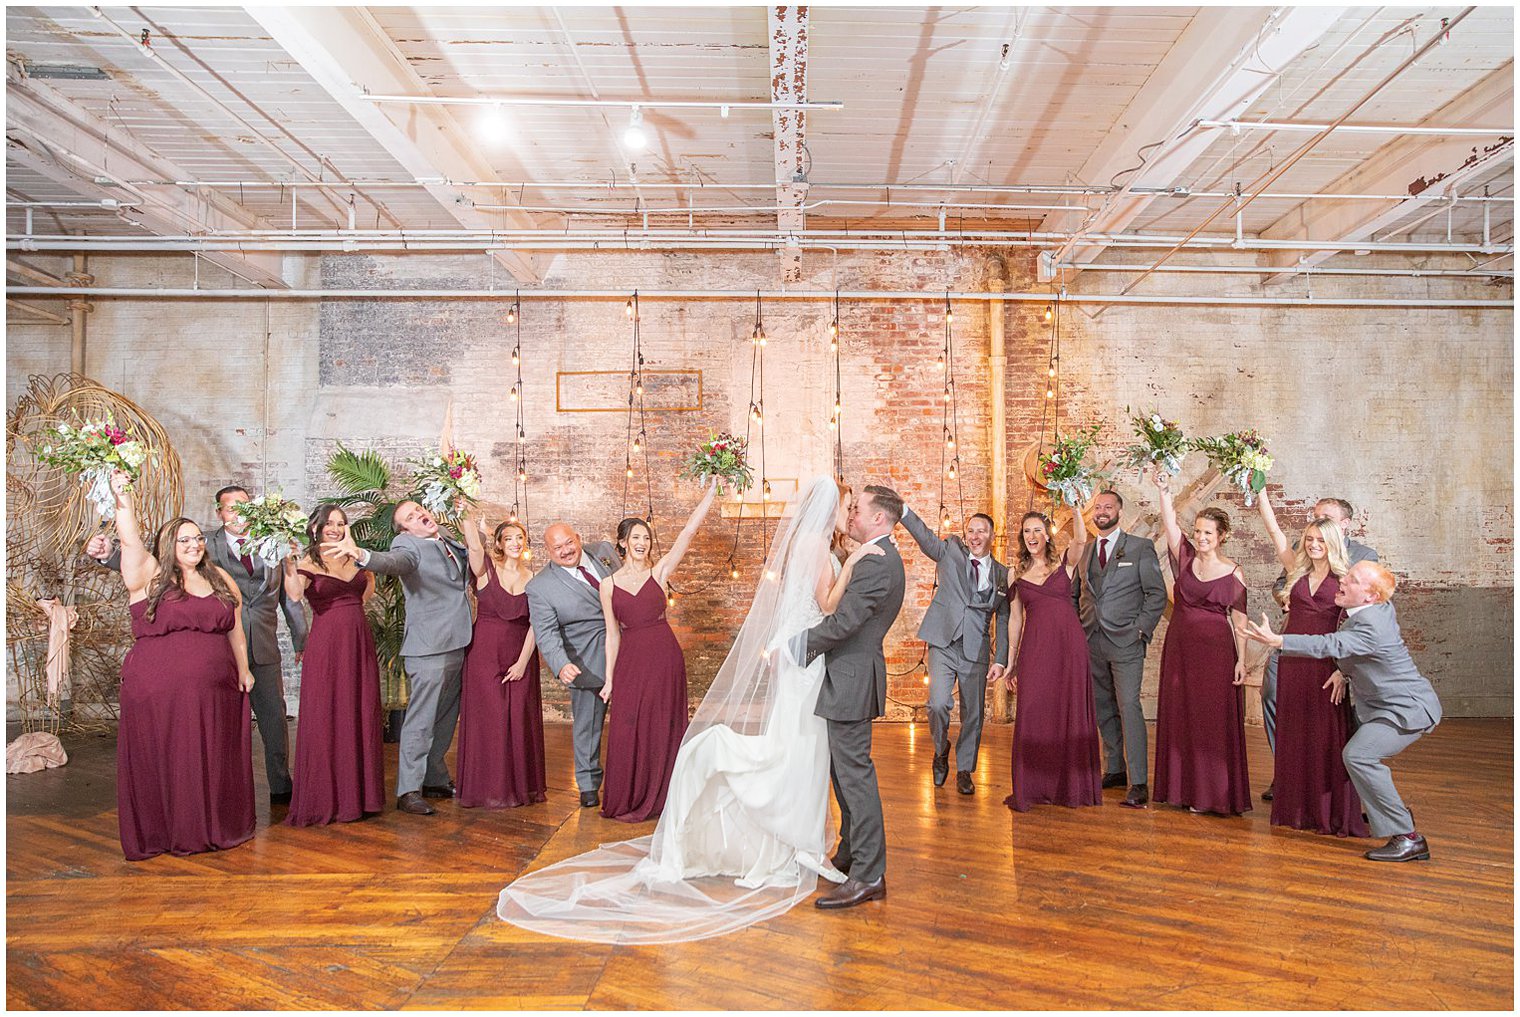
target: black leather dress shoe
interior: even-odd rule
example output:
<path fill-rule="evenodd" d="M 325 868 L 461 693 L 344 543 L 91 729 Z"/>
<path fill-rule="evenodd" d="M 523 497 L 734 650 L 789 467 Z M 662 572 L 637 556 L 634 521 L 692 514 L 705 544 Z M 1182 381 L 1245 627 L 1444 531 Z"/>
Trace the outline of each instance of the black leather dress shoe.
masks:
<path fill-rule="evenodd" d="M 451 781 L 446 785 L 424 785 L 421 792 L 425 798 L 451 798 L 455 796 L 456 792 L 456 785 Z"/>
<path fill-rule="evenodd" d="M 970 795 L 974 793 L 974 785 L 969 771 L 957 771 L 957 791 L 961 794 L 966 795 Z"/>
<path fill-rule="evenodd" d="M 815 907 L 827 910 L 853 907 L 868 901 L 884 899 L 886 895 L 884 876 L 871 883 L 864 883 L 854 879 L 848 879 L 834 891 L 815 900 Z"/>
<path fill-rule="evenodd" d="M 1145 808 L 1149 802 L 1148 785 L 1144 784 L 1137 784 L 1130 787 L 1126 796 L 1121 803 L 1122 806 L 1132 808 Z"/>
<path fill-rule="evenodd" d="M 269 798 L 271 804 L 289 805 L 292 799 L 292 792 L 288 791 L 279 793 L 271 792 Z"/>
<path fill-rule="evenodd" d="M 1103 790 L 1114 788 L 1126 787 L 1127 781 L 1127 774 L 1122 771 L 1119 772 L 1103 774 L 1101 786 Z"/>
<path fill-rule="evenodd" d="M 415 791 L 405 793 L 397 799 L 397 810 L 406 813 L 414 815 L 436 815 L 436 810 L 427 803 L 420 792 Z"/>
<path fill-rule="evenodd" d="M 1395 835 L 1382 847 L 1367 851 L 1364 856 L 1370 860 L 1385 862 L 1402 862 L 1414 860 L 1428 860 L 1430 856 L 1427 842 L 1423 836 L 1416 834 L 1412 836 L 1406 835 Z"/>
<path fill-rule="evenodd" d="M 936 754 L 933 758 L 933 778 L 934 786 L 938 787 L 943 786 L 949 774 L 948 748 L 945 754 Z"/>
<path fill-rule="evenodd" d="M 595 790 L 581 792 L 579 802 L 581 808 L 594 808 L 599 805 L 598 792 Z"/>
<path fill-rule="evenodd" d="M 1261 800 L 1265 802 L 1270 802 L 1274 800 L 1275 794 L 1275 780 L 1261 795 Z"/>
<path fill-rule="evenodd" d="M 841 853 L 837 853 L 830 859 L 830 863 L 838 872 L 848 875 L 851 867 L 852 860 L 848 854 Z"/>

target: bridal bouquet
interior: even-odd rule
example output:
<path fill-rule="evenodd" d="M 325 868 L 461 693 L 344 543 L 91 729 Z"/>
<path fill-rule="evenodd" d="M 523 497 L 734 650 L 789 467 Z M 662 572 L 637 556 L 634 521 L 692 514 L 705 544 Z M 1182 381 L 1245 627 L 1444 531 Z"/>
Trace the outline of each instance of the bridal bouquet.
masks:
<path fill-rule="evenodd" d="M 720 434 L 711 434 L 684 463 L 681 475 L 702 481 L 714 477 L 741 492 L 746 491 L 752 484 L 752 473 L 747 461 L 747 440 L 725 432 Z"/>
<path fill-rule="evenodd" d="M 1181 464 L 1189 446 L 1177 422 L 1163 419 L 1158 411 L 1131 417 L 1135 435 L 1141 440 L 1123 450 L 1122 465 L 1144 471 L 1147 467 L 1159 465 L 1174 476 L 1180 473 Z"/>
<path fill-rule="evenodd" d="M 1205 454 L 1211 464 L 1221 472 L 1226 479 L 1242 491 L 1247 508 L 1254 504 L 1255 497 L 1265 486 L 1267 473 L 1273 465 L 1265 441 L 1253 430 L 1231 433 L 1215 438 L 1200 438 L 1193 441 L 1191 447 Z"/>
<path fill-rule="evenodd" d="M 292 542 L 300 543 L 304 538 L 307 521 L 306 515 L 299 505 L 276 492 L 262 495 L 247 502 L 239 503 L 235 506 L 238 515 L 247 526 L 245 547 L 260 558 L 272 569 L 289 553 Z"/>
<path fill-rule="evenodd" d="M 461 497 L 472 502 L 479 496 L 481 488 L 480 474 L 474 457 L 456 448 L 448 453 L 410 460 L 416 467 L 412 480 L 412 486 L 420 504 L 437 518 L 455 521 L 454 502 Z"/>
<path fill-rule="evenodd" d="M 77 475 L 88 489 L 87 498 L 105 521 L 115 518 L 115 497 L 109 484 L 114 470 L 123 470 L 135 481 L 144 465 L 159 454 L 115 424 L 114 419 L 108 415 L 104 420 L 94 420 L 74 425 L 62 423 L 46 432 L 50 442 L 35 455 L 40 462 L 63 470 L 70 475 Z"/>
<path fill-rule="evenodd" d="M 1041 481 L 1054 493 L 1058 504 L 1063 502 L 1068 505 L 1091 500 L 1095 484 L 1105 476 L 1083 461 L 1096 443 L 1100 425 L 1094 425 L 1057 439 L 1052 449 L 1039 457 Z"/>

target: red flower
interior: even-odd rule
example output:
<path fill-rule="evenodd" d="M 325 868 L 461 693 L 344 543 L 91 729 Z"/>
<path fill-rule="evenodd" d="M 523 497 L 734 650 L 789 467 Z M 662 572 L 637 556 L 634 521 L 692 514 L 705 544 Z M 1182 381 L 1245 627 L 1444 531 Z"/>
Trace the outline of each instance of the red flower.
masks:
<path fill-rule="evenodd" d="M 1056 464 L 1053 462 L 1047 462 L 1044 466 L 1044 472 L 1047 476 L 1053 474 L 1056 469 Z"/>
<path fill-rule="evenodd" d="M 455 466 L 448 471 L 452 479 L 458 480 L 462 476 L 463 468 Z"/>
<path fill-rule="evenodd" d="M 109 440 L 112 445 L 119 445 L 123 443 L 127 440 L 127 436 L 121 429 L 112 427 L 108 429 L 106 433 Z"/>

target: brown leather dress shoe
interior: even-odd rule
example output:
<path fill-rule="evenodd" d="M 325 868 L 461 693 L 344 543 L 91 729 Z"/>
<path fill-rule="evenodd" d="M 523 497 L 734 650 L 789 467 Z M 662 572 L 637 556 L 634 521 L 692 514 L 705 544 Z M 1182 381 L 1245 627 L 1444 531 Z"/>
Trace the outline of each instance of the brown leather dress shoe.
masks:
<path fill-rule="evenodd" d="M 1366 852 L 1365 857 L 1372 861 L 1391 862 L 1404 862 L 1414 860 L 1429 860 L 1430 855 L 1427 842 L 1423 836 L 1416 835 L 1395 835 L 1383 846 Z"/>
<path fill-rule="evenodd" d="M 936 754 L 933 758 L 932 772 L 934 786 L 938 787 L 943 786 L 949 774 L 948 748 L 944 754 Z"/>
<path fill-rule="evenodd" d="M 400 796 L 397 800 L 396 807 L 398 811 L 414 815 L 436 815 L 436 810 L 427 803 L 419 791 L 412 791 Z"/>
<path fill-rule="evenodd" d="M 1113 788 L 1118 788 L 1125 787 L 1127 783 L 1127 774 L 1122 771 L 1119 772 L 1103 774 L 1101 788 L 1105 790 Z"/>
<path fill-rule="evenodd" d="M 1126 796 L 1120 804 L 1125 807 L 1134 808 L 1145 808 L 1149 802 L 1148 785 L 1144 784 L 1137 784 L 1130 787 Z"/>
<path fill-rule="evenodd" d="M 957 791 L 961 794 L 966 795 L 970 795 L 974 793 L 974 785 L 969 771 L 957 771 Z"/>
<path fill-rule="evenodd" d="M 871 883 L 864 883 L 854 879 L 848 879 L 834 891 L 815 900 L 815 907 L 827 910 L 853 907 L 868 901 L 884 899 L 886 895 L 884 876 Z"/>
<path fill-rule="evenodd" d="M 456 789 L 454 782 L 450 781 L 447 785 L 424 785 L 421 791 L 423 797 L 439 799 L 455 797 Z"/>
<path fill-rule="evenodd" d="M 1267 802 L 1273 801 L 1275 796 L 1275 780 L 1260 796 L 1262 801 Z"/>

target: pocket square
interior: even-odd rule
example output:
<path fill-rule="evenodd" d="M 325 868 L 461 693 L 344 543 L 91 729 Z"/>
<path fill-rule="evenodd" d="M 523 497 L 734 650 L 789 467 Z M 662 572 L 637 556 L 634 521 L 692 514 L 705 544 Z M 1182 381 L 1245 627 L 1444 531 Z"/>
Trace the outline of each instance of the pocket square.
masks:
<path fill-rule="evenodd" d="M 1131 567 L 1135 564 L 1133 562 L 1121 561 L 1116 563 L 1116 567 Z"/>

